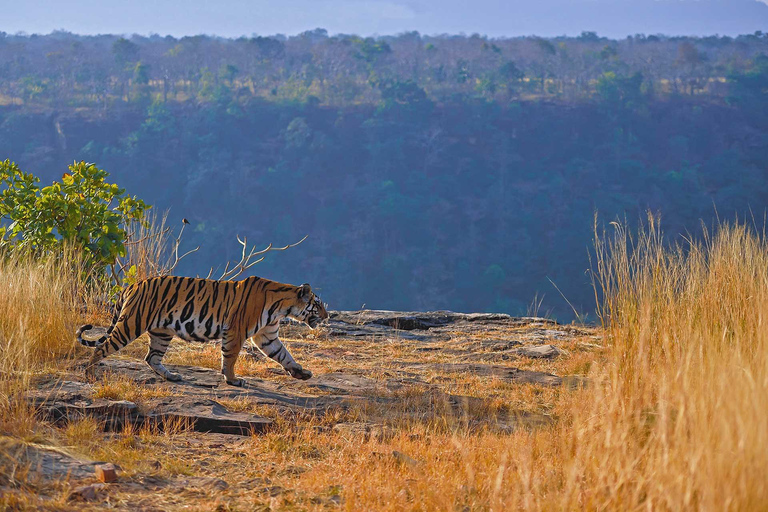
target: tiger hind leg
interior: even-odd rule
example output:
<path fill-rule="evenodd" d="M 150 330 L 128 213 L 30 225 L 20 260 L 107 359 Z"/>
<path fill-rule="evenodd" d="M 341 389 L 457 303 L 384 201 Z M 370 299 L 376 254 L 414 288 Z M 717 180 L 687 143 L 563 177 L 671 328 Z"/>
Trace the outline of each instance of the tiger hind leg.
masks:
<path fill-rule="evenodd" d="M 162 359 L 165 354 L 171 340 L 173 336 L 169 332 L 161 330 L 148 330 L 150 341 L 149 348 L 145 360 L 155 373 L 169 381 L 178 381 L 182 380 L 182 376 L 178 373 L 169 371 L 162 363 Z"/>
<path fill-rule="evenodd" d="M 115 325 L 112 331 L 105 342 L 95 347 L 94 351 L 89 361 L 86 366 L 86 374 L 92 377 L 96 366 L 101 360 L 120 350 L 133 341 L 142 333 L 140 331 L 135 335 L 131 335 L 130 330 L 124 321 L 118 321 Z"/>

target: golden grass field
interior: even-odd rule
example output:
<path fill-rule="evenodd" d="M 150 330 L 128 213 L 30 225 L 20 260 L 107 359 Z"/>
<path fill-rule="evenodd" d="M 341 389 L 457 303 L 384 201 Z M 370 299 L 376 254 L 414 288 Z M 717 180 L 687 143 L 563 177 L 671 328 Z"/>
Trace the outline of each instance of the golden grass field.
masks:
<path fill-rule="evenodd" d="M 681 241 L 679 247 L 666 247 L 654 219 L 636 236 L 617 224 L 607 236 L 597 232 L 593 271 L 603 326 L 572 329 L 572 336 L 554 343 L 564 352 L 554 360 L 501 360 L 488 353 L 488 362 L 561 375 L 584 375 L 587 386 L 544 387 L 466 373 L 414 370 L 422 381 L 442 391 L 483 399 L 482 406 L 458 416 L 430 393 L 431 386 L 388 391 L 386 406 L 373 401 L 347 408 L 292 414 L 283 409 L 236 400 L 222 401 L 228 409 L 254 412 L 276 421 L 267 433 L 248 437 L 200 434 L 179 423 L 161 430 L 150 426 L 107 432 L 92 418 L 55 426 L 36 415 L 23 398 L 43 378 L 72 375 L 87 356 L 89 349 L 74 345 L 73 332 L 85 319 L 80 309 L 83 293 L 71 265 L 3 260 L 0 269 L 0 509 L 82 510 L 108 507 L 132 510 L 645 510 L 768 510 L 768 349 L 765 322 L 768 317 L 768 243 L 763 235 L 742 224 L 723 224 L 697 242 Z M 394 338 L 380 344 L 357 338 L 331 337 L 323 330 L 290 329 L 283 337 L 297 360 L 317 375 L 349 367 L 372 377 L 398 370 L 390 361 L 461 363 L 473 343 L 486 337 L 524 336 L 531 326 L 521 326 L 506 332 L 457 332 L 428 352 L 416 352 L 410 340 Z M 112 462 L 121 466 L 120 478 L 91 503 L 72 500 L 73 481 L 42 481 L 16 455 L 25 447 L 46 445 L 79 457 Z M 179 392 L 172 384 L 147 388 L 122 375 L 93 380 L 94 395 L 138 403 Z M 167 363 L 216 368 L 219 363 L 216 347 L 175 342 L 169 352 Z M 519 411 L 550 420 L 505 432 L 468 421 L 506 409 Z M 273 363 L 242 358 L 237 367 L 242 375 L 286 384 L 291 378 L 269 371 Z M 368 422 L 386 426 L 382 433 L 356 434 L 329 427 L 339 422 Z M 142 359 L 146 341 L 138 340 L 117 358 Z M 300 347 L 309 340 L 334 357 L 317 357 Z M 208 484 L 179 486 L 185 479 Z"/>

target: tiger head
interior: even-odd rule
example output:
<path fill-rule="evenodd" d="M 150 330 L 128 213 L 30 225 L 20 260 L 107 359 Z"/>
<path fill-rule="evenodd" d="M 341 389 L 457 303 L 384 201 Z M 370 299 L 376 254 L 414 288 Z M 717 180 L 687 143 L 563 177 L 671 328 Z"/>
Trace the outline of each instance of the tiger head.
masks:
<path fill-rule="evenodd" d="M 301 322 L 308 324 L 311 328 L 315 328 L 318 324 L 329 317 L 326 306 L 312 291 L 310 285 L 305 283 L 299 287 L 297 296 L 298 302 L 290 311 L 289 316 Z"/>

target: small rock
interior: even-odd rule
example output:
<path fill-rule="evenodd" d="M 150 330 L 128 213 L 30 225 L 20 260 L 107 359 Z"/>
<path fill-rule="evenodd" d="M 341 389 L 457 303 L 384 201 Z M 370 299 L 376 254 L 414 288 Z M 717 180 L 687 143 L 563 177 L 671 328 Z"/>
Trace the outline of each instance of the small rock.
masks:
<path fill-rule="evenodd" d="M 105 490 L 106 486 L 103 484 L 90 484 L 92 485 L 81 486 L 74 489 L 67 498 L 72 501 L 94 501 L 100 498 L 101 493 Z"/>
<path fill-rule="evenodd" d="M 212 477 L 189 477 L 180 483 L 184 487 L 213 490 L 218 491 L 223 491 L 229 487 L 228 483 L 224 480 Z"/>
<path fill-rule="evenodd" d="M 411 457 L 403 453 L 396 450 L 392 450 L 392 455 L 399 463 L 407 465 L 411 467 L 419 467 L 422 463 L 422 462 Z"/>
<path fill-rule="evenodd" d="M 547 359 L 556 357 L 562 353 L 558 348 L 552 345 L 540 345 L 533 347 L 521 347 L 515 350 L 517 354 L 525 357 L 541 359 Z"/>
<path fill-rule="evenodd" d="M 117 479 L 117 472 L 116 467 L 112 464 L 108 463 L 95 466 L 95 472 L 96 476 L 101 482 L 108 483 L 115 482 Z"/>
<path fill-rule="evenodd" d="M 253 489 L 257 492 L 263 494 L 267 494 L 271 497 L 276 497 L 287 492 L 285 488 L 276 485 L 274 486 L 270 486 L 259 489 Z"/>
<path fill-rule="evenodd" d="M 140 481 L 140 484 L 145 491 L 155 491 L 168 486 L 168 481 L 164 478 L 156 476 L 150 475 L 143 476 Z"/>
<path fill-rule="evenodd" d="M 266 486 L 271 485 L 272 481 L 268 478 L 257 477 L 252 479 L 244 481 L 239 484 L 239 487 L 249 490 L 257 489 L 262 489 Z"/>
<path fill-rule="evenodd" d="M 203 483 L 202 487 L 212 490 L 222 491 L 228 488 L 229 486 L 227 482 L 221 479 L 214 478 L 210 478 L 208 481 Z"/>
<path fill-rule="evenodd" d="M 308 469 L 303 467 L 293 466 L 289 466 L 281 470 L 278 474 L 279 476 L 292 475 L 297 475 L 302 474 L 308 471 Z"/>
<path fill-rule="evenodd" d="M 332 431 L 337 432 L 347 439 L 358 438 L 364 441 L 374 440 L 378 442 L 384 442 L 394 437 L 394 431 L 390 428 L 384 425 L 378 424 L 356 423 L 337 423 L 332 427 Z"/>
<path fill-rule="evenodd" d="M 340 495 L 333 495 L 329 497 L 317 496 L 310 499 L 311 503 L 319 505 L 332 506 L 330 507 L 341 505 L 344 500 Z"/>

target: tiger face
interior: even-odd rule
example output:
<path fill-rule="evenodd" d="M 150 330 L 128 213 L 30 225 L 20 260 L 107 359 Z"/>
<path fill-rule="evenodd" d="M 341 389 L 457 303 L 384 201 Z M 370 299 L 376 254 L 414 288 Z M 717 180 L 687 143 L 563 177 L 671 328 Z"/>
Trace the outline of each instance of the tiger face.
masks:
<path fill-rule="evenodd" d="M 298 304 L 292 308 L 288 316 L 298 321 L 308 324 L 310 328 L 314 328 L 321 322 L 329 317 L 326 309 L 326 305 L 312 291 L 310 285 L 305 283 L 298 289 Z"/>

